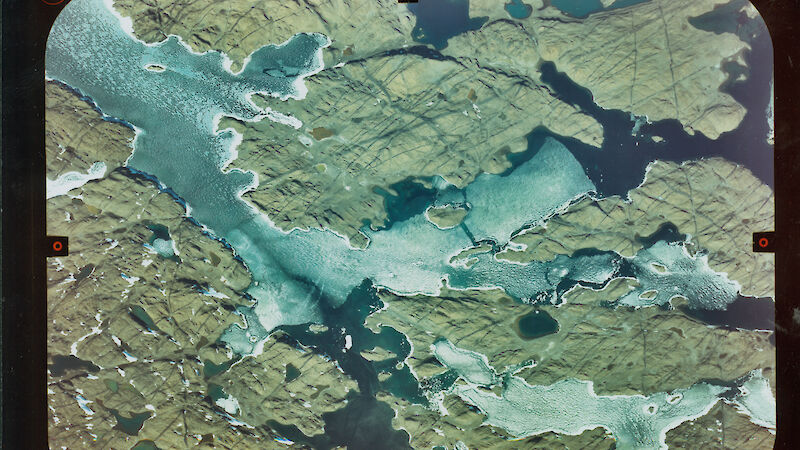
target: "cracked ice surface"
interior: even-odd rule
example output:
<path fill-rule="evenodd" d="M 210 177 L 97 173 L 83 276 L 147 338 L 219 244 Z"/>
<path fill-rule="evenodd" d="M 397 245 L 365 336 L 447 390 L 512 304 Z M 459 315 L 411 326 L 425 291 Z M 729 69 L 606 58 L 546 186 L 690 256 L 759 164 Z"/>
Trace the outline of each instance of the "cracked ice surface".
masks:
<path fill-rule="evenodd" d="M 455 391 L 461 398 L 477 407 L 488 416 L 486 423 L 503 428 L 519 438 L 552 431 L 563 434 L 576 435 L 599 426 L 609 429 L 617 441 L 617 448 L 667 448 L 665 441 L 666 432 L 683 422 L 705 415 L 717 402 L 726 388 L 703 383 L 696 384 L 687 389 L 679 389 L 671 393 L 660 392 L 647 396 L 638 395 L 596 396 L 592 382 L 572 379 L 564 380 L 549 386 L 531 386 L 520 377 L 510 376 L 506 380 L 502 396 L 480 390 L 475 386 L 456 386 Z M 679 393 L 683 397 L 675 401 Z"/>
<path fill-rule="evenodd" d="M 702 254 L 690 255 L 683 243 L 670 243 L 659 241 L 649 248 L 639 251 L 635 257 L 631 258 L 635 275 L 641 286 L 622 297 L 619 301 L 622 305 L 637 306 L 664 305 L 677 296 L 685 297 L 693 309 L 723 310 L 738 297 L 740 286 L 737 282 L 728 279 L 727 275 L 709 269 L 707 256 Z M 642 294 L 649 291 L 656 291 L 655 298 L 642 298 Z"/>
<path fill-rule="evenodd" d="M 621 449 L 636 448 L 666 449 L 666 433 L 682 423 L 705 415 L 731 388 L 702 381 L 684 389 L 676 389 L 670 392 L 659 392 L 648 395 L 596 395 L 593 382 L 575 379 L 567 379 L 548 385 L 530 385 L 524 379 L 513 375 L 514 367 L 497 377 L 483 354 L 456 347 L 446 339 L 440 339 L 432 347 L 435 356 L 447 367 L 456 371 L 467 383 L 454 385 L 448 392 L 479 408 L 487 417 L 484 423 L 502 428 L 519 438 L 552 431 L 561 434 L 578 435 L 587 430 L 602 427 L 610 431 Z M 775 405 L 768 381 L 762 375 L 761 370 L 754 370 L 737 383 L 737 395 L 728 401 L 750 417 L 758 425 L 774 428 L 775 418 Z M 501 396 L 480 387 L 498 383 L 502 379 Z"/>
<path fill-rule="evenodd" d="M 747 375 L 746 379 L 738 389 L 738 393 L 731 401 L 741 413 L 745 414 L 750 417 L 752 422 L 756 424 L 767 428 L 774 432 L 776 424 L 776 401 L 770 388 L 769 381 L 764 377 L 761 369 L 757 369 Z"/>
<path fill-rule="evenodd" d="M 572 201 L 595 189 L 594 185 L 585 174 L 580 164 L 564 146 L 554 139 L 548 138 L 533 158 L 505 176 L 488 174 L 482 174 L 466 187 L 465 192 L 467 201 L 472 207 L 464 222 L 477 241 L 489 239 L 501 245 L 507 243 L 513 233 L 523 227 L 539 224 L 545 219 L 566 206 Z"/>
<path fill-rule="evenodd" d="M 460 289 L 499 287 L 512 297 L 525 301 L 547 301 L 558 304 L 557 289 L 564 280 L 569 281 L 602 284 L 615 275 L 620 265 L 621 257 L 611 252 L 602 253 L 569 257 L 561 254 L 549 262 L 534 262 L 526 264 L 514 263 L 499 259 L 490 253 L 477 254 L 472 258 L 475 263 L 468 268 L 454 271 L 450 280 L 450 286 Z"/>

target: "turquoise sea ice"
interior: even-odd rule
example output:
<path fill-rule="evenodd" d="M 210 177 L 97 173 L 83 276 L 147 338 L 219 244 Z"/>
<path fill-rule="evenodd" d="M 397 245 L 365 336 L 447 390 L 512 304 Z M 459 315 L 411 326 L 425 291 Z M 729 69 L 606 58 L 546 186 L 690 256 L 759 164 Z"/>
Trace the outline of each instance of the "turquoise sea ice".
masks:
<path fill-rule="evenodd" d="M 487 416 L 484 423 L 503 428 L 518 438 L 540 434 L 551 431 L 562 434 L 575 435 L 601 426 L 611 432 L 619 449 L 666 449 L 666 432 L 686 421 L 703 416 L 733 388 L 737 394 L 729 402 L 751 417 L 754 423 L 775 429 L 774 399 L 768 382 L 759 370 L 752 371 L 734 388 L 703 382 L 697 383 L 687 388 L 647 395 L 596 395 L 591 381 L 567 379 L 548 385 L 530 385 L 523 379 L 512 374 L 519 368 L 512 368 L 497 376 L 484 355 L 457 347 L 445 339 L 439 339 L 432 347 L 435 356 L 446 367 L 456 372 L 466 383 L 454 383 L 444 395 L 455 394 Z M 500 396 L 484 388 L 499 383 L 502 387 Z"/>
<path fill-rule="evenodd" d="M 776 400 L 772 393 L 768 380 L 765 378 L 761 369 L 757 369 L 747 374 L 737 393 L 730 402 L 742 413 L 750 417 L 752 422 L 756 424 L 769 429 L 774 433 L 776 425 Z"/>
<path fill-rule="evenodd" d="M 298 34 L 281 46 L 269 45 L 254 51 L 239 74 L 231 73 L 228 58 L 217 52 L 193 53 L 174 35 L 159 43 L 146 45 L 125 32 L 116 16 L 99 0 L 82 0 L 71 3 L 57 19 L 47 44 L 47 77 L 66 83 L 91 98 L 105 114 L 128 122 L 138 131 L 128 166 L 154 176 L 184 200 L 199 223 L 232 246 L 252 274 L 253 282 L 247 292 L 255 301 L 247 342 L 256 343 L 277 326 L 321 320 L 319 303 L 323 297 L 337 306 L 365 279 L 400 294 L 437 294 L 446 279 L 456 289 L 500 287 L 517 299 L 557 302 L 555 289 L 565 280 L 602 285 L 618 271 L 620 259 L 611 252 L 559 258 L 545 263 L 518 264 L 498 259 L 494 251 L 476 255 L 471 264 L 451 263 L 451 258 L 480 240 L 492 241 L 499 250 L 522 228 L 539 224 L 574 200 L 596 189 L 577 160 L 558 140 L 548 138 L 534 156 L 506 175 L 482 174 L 460 193 L 469 210 L 462 226 L 441 231 L 419 214 L 381 231 L 364 230 L 370 241 L 367 249 L 353 249 L 345 239 L 327 230 L 279 230 L 266 216 L 241 199 L 240 194 L 256 185 L 253 172 L 225 168 L 235 157 L 239 137 L 233 130 L 216 130 L 217 120 L 225 115 L 251 121 L 273 120 L 288 127 L 297 127 L 298 119 L 255 106 L 249 99 L 256 91 L 278 98 L 303 98 L 306 89 L 301 78 L 323 69 L 320 52 L 330 41 L 320 34 Z M 635 306 L 663 304 L 676 295 L 684 295 L 701 308 L 722 308 L 734 298 L 739 286 L 709 269 L 704 256 L 688 256 L 681 246 L 659 243 L 631 259 L 642 288 L 625 296 L 619 303 Z M 448 195 L 455 201 L 459 195 L 452 191 Z M 656 291 L 652 298 L 642 293 Z"/>
<path fill-rule="evenodd" d="M 651 248 L 640 250 L 631 260 L 635 275 L 641 286 L 624 296 L 618 302 L 623 305 L 634 306 L 666 305 L 673 297 L 680 296 L 689 300 L 689 306 L 696 309 L 723 310 L 731 303 L 737 299 L 740 285 L 723 274 L 714 271 L 709 268 L 707 255 L 702 254 L 690 255 L 684 244 L 679 242 L 671 243 L 664 241 L 658 241 Z"/>
<path fill-rule="evenodd" d="M 221 338 L 239 355 L 257 353 L 271 330 L 278 326 L 322 321 L 320 301 L 339 307 L 363 280 L 401 294 L 437 295 L 445 282 L 460 290 L 500 287 L 519 300 L 557 302 L 557 291 L 565 281 L 601 285 L 616 275 L 625 259 L 611 252 L 587 253 L 527 264 L 507 262 L 497 254 L 520 229 L 538 224 L 595 188 L 574 156 L 556 139 L 547 139 L 535 156 L 505 176 L 482 174 L 459 194 L 449 191 L 453 201 L 464 201 L 470 208 L 462 226 L 442 231 L 420 213 L 381 231 L 364 230 L 370 242 L 366 249 L 352 248 L 345 239 L 328 230 L 282 230 L 240 197 L 257 183 L 254 172 L 228 168 L 241 138 L 234 130 L 217 130 L 220 117 L 228 116 L 247 121 L 271 120 L 293 129 L 301 126 L 299 119 L 253 104 L 249 98 L 257 92 L 279 99 L 302 99 L 306 93 L 303 78 L 323 69 L 321 49 L 330 44 L 329 38 L 317 33 L 299 33 L 283 44 L 263 46 L 248 57 L 240 73 L 232 73 L 227 57 L 218 52 L 194 53 L 174 35 L 157 44 L 145 44 L 129 35 L 103 0 L 78 0 L 70 3 L 56 20 L 47 44 L 47 77 L 70 86 L 93 100 L 102 113 L 126 122 L 136 130 L 134 150 L 126 165 L 153 176 L 184 200 L 193 218 L 212 234 L 230 244 L 251 273 L 253 281 L 247 292 L 255 303 L 237 309 L 245 325 L 228 328 Z M 705 414 L 727 388 L 703 383 L 669 393 L 627 396 L 596 396 L 590 382 L 568 379 L 549 386 L 532 386 L 509 372 L 498 376 L 482 354 L 458 348 L 447 340 L 438 340 L 431 349 L 438 360 L 467 382 L 451 386 L 452 392 L 486 413 L 488 422 L 521 437 L 548 431 L 573 434 L 602 425 L 612 432 L 621 448 L 664 448 L 664 432 L 684 421 Z M 740 286 L 710 269 L 704 255 L 689 255 L 683 245 L 660 242 L 628 259 L 641 286 L 619 300 L 621 304 L 635 306 L 663 305 L 676 295 L 686 296 L 695 307 L 723 309 L 735 298 Z M 762 403 L 770 388 L 759 372 L 747 379 L 732 402 L 761 424 L 774 424 L 774 403 Z M 461 262 L 452 258 L 479 241 L 492 241 L 493 248 Z M 152 247 L 165 256 L 175 255 L 173 242 L 163 239 Z M 504 387 L 500 396 L 477 387 L 496 385 L 501 379 Z"/>
<path fill-rule="evenodd" d="M 534 262 L 523 264 L 499 259 L 490 252 L 475 255 L 468 261 L 472 263 L 469 267 L 458 266 L 450 271 L 449 285 L 459 289 L 499 287 L 515 299 L 526 302 L 543 302 L 557 304 L 560 300 L 557 296 L 557 289 L 563 281 L 580 282 L 595 284 L 602 284 L 616 274 L 622 257 L 610 252 L 570 257 L 560 255 L 547 262 Z"/>
<path fill-rule="evenodd" d="M 664 442 L 666 431 L 677 426 L 681 423 L 704 415 L 719 401 L 719 397 L 727 388 L 704 383 L 698 383 L 686 389 L 679 389 L 669 393 L 661 392 L 647 396 L 633 395 L 596 396 L 591 382 L 572 379 L 563 380 L 549 386 L 532 386 L 519 377 L 511 375 L 505 381 L 501 397 L 471 385 L 456 385 L 453 390 L 459 397 L 479 408 L 487 417 L 485 423 L 504 428 L 518 438 L 551 431 L 563 434 L 576 435 L 599 426 L 608 429 L 617 441 L 617 448 L 623 449 L 640 448 L 668 448 Z"/>
<path fill-rule="evenodd" d="M 474 243 L 462 226 L 446 231 L 434 226 L 421 214 L 381 231 L 364 230 L 371 241 L 366 249 L 354 249 L 346 240 L 327 230 L 278 230 L 270 220 L 241 199 L 240 194 L 255 185 L 254 173 L 225 168 L 234 158 L 239 137 L 231 130 L 216 130 L 218 119 L 225 115 L 247 120 L 273 120 L 289 127 L 297 126 L 297 119 L 257 107 L 248 98 L 258 91 L 279 98 L 301 98 L 306 94 L 302 78 L 322 69 L 320 50 L 330 42 L 320 34 L 298 34 L 281 46 L 269 45 L 255 51 L 238 74 L 231 73 L 226 57 L 218 52 L 194 53 L 175 36 L 148 46 L 125 32 L 117 18 L 101 0 L 83 0 L 71 3 L 57 19 L 48 42 L 47 76 L 69 85 L 91 98 L 105 114 L 128 122 L 137 130 L 134 153 L 127 163 L 132 168 L 153 175 L 185 201 L 195 219 L 212 233 L 228 242 L 245 263 L 254 280 L 247 293 L 256 301 L 253 310 L 262 331 L 254 331 L 254 320 L 249 320 L 252 347 L 276 326 L 320 320 L 319 303 L 322 297 L 338 305 L 365 279 L 401 294 L 437 294 L 445 277 L 457 278 L 466 287 L 505 285 L 522 299 L 525 289 L 546 290 L 559 282 L 558 276 L 536 272 L 550 267 L 531 266 L 526 269 L 537 282 L 517 286 L 509 274 L 498 282 L 488 278 L 502 273 L 507 264 L 491 259 L 469 270 L 451 265 L 449 259 Z M 594 189 L 580 165 L 561 143 L 549 139 L 536 155 L 507 176 L 482 175 L 464 191 L 471 208 L 464 225 L 478 239 L 491 239 L 502 246 L 518 228 L 539 222 L 574 199 Z M 576 270 L 559 268 L 566 275 Z"/>
<path fill-rule="evenodd" d="M 506 176 L 487 174 L 481 174 L 465 188 L 466 201 L 472 208 L 463 222 L 477 241 L 490 240 L 501 245 L 506 244 L 516 231 L 526 226 L 541 224 L 545 219 L 577 198 L 595 189 L 594 185 L 585 174 L 583 168 L 564 145 L 552 138 L 548 138 L 533 158 L 519 166 Z"/>

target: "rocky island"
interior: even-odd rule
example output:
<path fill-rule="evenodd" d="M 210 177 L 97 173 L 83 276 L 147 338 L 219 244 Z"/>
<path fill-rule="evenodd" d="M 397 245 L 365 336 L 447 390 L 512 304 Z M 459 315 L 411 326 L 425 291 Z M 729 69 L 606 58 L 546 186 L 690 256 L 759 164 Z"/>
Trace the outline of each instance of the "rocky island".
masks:
<path fill-rule="evenodd" d="M 774 257 L 750 252 L 752 232 L 773 227 L 774 200 L 769 169 L 749 165 L 739 142 L 757 129 L 750 152 L 769 150 L 767 98 L 751 112 L 739 93 L 746 82 L 761 94 L 765 68 L 748 67 L 761 20 L 746 1 L 601 1 L 590 10 L 558 1 L 423 0 L 411 7 L 390 0 L 310 2 L 75 0 L 66 8 L 48 43 L 46 142 L 48 234 L 70 236 L 70 255 L 48 261 L 48 379 L 49 437 L 52 447 L 157 449 L 162 448 L 681 448 L 701 441 L 711 448 L 771 448 L 775 431 Z M 80 45 L 107 38 L 108 55 Z"/>

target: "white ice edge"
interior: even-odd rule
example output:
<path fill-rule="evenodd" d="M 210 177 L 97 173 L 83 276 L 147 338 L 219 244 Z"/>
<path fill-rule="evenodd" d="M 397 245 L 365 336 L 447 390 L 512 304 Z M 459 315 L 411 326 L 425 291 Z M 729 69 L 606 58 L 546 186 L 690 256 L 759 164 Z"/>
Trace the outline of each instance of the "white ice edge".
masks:
<path fill-rule="evenodd" d="M 322 49 L 327 48 L 332 42 L 329 37 L 319 33 L 313 33 L 324 37 L 326 41 L 315 53 L 315 69 L 295 78 L 292 85 L 294 93 L 282 95 L 265 91 L 254 91 L 245 94 L 245 99 L 260 113 L 250 119 L 231 114 L 220 112 L 213 117 L 212 133 L 217 135 L 226 131 L 234 133 L 234 138 L 226 152 L 227 156 L 221 166 L 225 174 L 231 170 L 224 171 L 238 156 L 237 146 L 242 142 L 243 136 L 230 127 L 219 131 L 218 126 L 223 117 L 229 117 L 239 121 L 248 122 L 258 122 L 265 118 L 298 129 L 302 126 L 302 121 L 292 116 L 275 111 L 268 107 L 264 108 L 259 107 L 252 102 L 252 96 L 258 94 L 278 98 L 284 101 L 289 99 L 300 100 L 304 99 L 308 91 L 304 79 L 325 69 Z M 134 40 L 147 47 L 154 47 L 160 45 L 172 36 L 189 52 L 194 55 L 201 56 L 211 52 L 219 53 L 223 60 L 223 68 L 232 75 L 240 75 L 251 58 L 249 54 L 242 63 L 242 68 L 237 72 L 231 72 L 232 61 L 225 52 L 214 49 L 198 52 L 185 42 L 181 36 L 172 34 L 166 35 L 164 39 L 158 42 L 146 43 L 134 35 L 132 18 L 124 16 L 114 8 L 113 0 L 102 0 L 105 6 L 118 20 L 123 31 Z M 258 176 L 253 170 L 241 172 L 253 174 L 253 181 L 241 189 L 237 194 L 240 199 L 251 208 L 255 215 L 262 216 L 275 229 L 287 235 L 295 230 L 309 231 L 310 228 L 295 227 L 289 230 L 283 230 L 272 221 L 267 214 L 260 211 L 251 203 L 242 198 L 244 194 L 258 187 Z M 136 141 L 143 130 L 130 123 L 134 130 L 134 137 L 130 145 L 134 149 L 122 165 L 127 168 L 131 159 L 135 153 Z M 347 237 L 326 227 L 321 231 L 328 231 L 345 240 L 350 248 L 354 250 L 363 250 L 352 245 Z M 266 44 L 261 47 L 272 46 L 279 48 L 285 46 L 301 33 L 297 33 L 280 44 Z M 219 236 L 215 231 L 203 224 L 202 229 L 213 236 Z M 186 217 L 191 217 L 191 205 L 185 201 Z M 45 79 L 49 81 L 55 80 L 45 73 Z M 159 188 L 166 189 L 165 185 L 159 180 Z M 104 118 L 112 117 L 103 113 Z"/>
<path fill-rule="evenodd" d="M 670 430 L 675 428 L 684 422 L 694 420 L 707 414 L 722 398 L 717 397 L 695 413 L 680 415 L 663 425 L 658 434 L 658 444 L 660 449 L 667 449 L 666 441 L 666 433 Z M 442 404 L 445 394 L 453 394 L 458 396 L 468 403 L 477 407 L 466 395 L 470 390 L 475 391 L 479 385 L 466 380 L 466 385 L 453 385 L 446 391 L 438 393 L 430 398 L 434 406 Z M 606 424 L 596 420 L 581 425 L 580 428 L 568 429 L 555 426 L 540 430 L 531 435 L 537 435 L 548 432 L 553 432 L 570 435 L 578 435 L 585 431 L 599 427 L 611 431 Z M 773 422 L 758 417 L 758 413 L 752 413 L 738 398 L 728 403 L 734 404 L 739 411 L 749 416 L 754 424 L 764 427 L 773 432 L 775 426 Z M 631 398 L 648 399 L 648 397 L 641 394 L 627 395 L 606 395 L 600 396 L 595 393 L 593 381 L 572 379 L 586 386 L 589 397 L 600 399 L 626 399 Z M 772 399 L 772 406 L 774 411 L 774 401 L 768 383 L 761 375 L 761 369 L 751 372 L 748 383 L 754 380 L 761 383 L 758 388 L 761 395 L 766 397 L 767 403 Z M 683 398 L 682 393 L 666 392 L 668 403 L 674 404 L 671 398 L 678 397 L 678 401 Z M 527 388 L 544 387 L 531 385 L 523 379 L 512 375 L 511 376 Z M 494 393 L 486 393 L 485 396 L 500 400 L 505 398 Z M 489 416 L 484 423 L 491 423 Z M 451 342 L 450 346 L 458 349 Z M 431 351 L 435 350 L 431 345 Z M 567 381 L 563 380 L 555 384 Z M 521 438 L 529 435 L 516 437 Z M 493 424 L 502 427 L 503 425 Z M 752 391 L 749 395 L 753 395 Z"/>

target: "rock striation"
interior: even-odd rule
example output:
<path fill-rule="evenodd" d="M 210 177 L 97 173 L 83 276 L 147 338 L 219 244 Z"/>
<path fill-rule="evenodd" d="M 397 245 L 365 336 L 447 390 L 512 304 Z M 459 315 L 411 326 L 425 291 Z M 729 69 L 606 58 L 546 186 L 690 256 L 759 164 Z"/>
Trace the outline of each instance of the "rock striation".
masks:
<path fill-rule="evenodd" d="M 627 199 L 615 196 L 597 200 L 586 198 L 570 206 L 567 211 L 550 219 L 546 225 L 532 229 L 514 238 L 513 242 L 528 246 L 524 251 L 506 251 L 503 257 L 515 261 L 549 260 L 556 254 L 571 254 L 578 249 L 589 248 L 614 251 L 624 256 L 632 256 L 665 224 L 673 224 L 679 233 L 688 234 L 695 250 L 708 250 L 709 267 L 718 272 L 725 272 L 730 279 L 740 282 L 742 295 L 774 297 L 774 255 L 752 252 L 752 232 L 759 230 L 768 230 L 774 227 L 774 193 L 747 169 L 720 158 L 712 158 L 703 160 L 678 163 L 660 161 L 650 164 L 645 180 L 640 187 L 629 192 Z"/>
<path fill-rule="evenodd" d="M 333 44 L 324 52 L 325 70 L 305 80 L 309 90 L 304 100 L 283 102 L 255 95 L 254 102 L 298 118 L 303 124 L 298 130 L 268 121 L 245 123 L 223 118 L 219 129 L 231 127 L 243 135 L 233 167 L 257 172 L 259 185 L 244 197 L 270 216 L 284 231 L 294 228 L 328 228 L 349 238 L 354 246 L 365 246 L 365 238 L 359 231 L 365 221 L 379 227 L 386 219 L 383 198 L 375 192 L 410 178 L 422 180 L 437 175 L 462 188 L 482 172 L 499 173 L 511 166 L 506 155 L 526 149 L 526 135 L 541 125 L 555 132 L 599 147 L 603 139 L 602 127 L 594 119 L 559 99 L 537 79 L 493 69 L 471 56 L 448 57 L 416 45 L 410 39 L 410 12 L 395 2 L 354 1 L 343 4 L 305 5 L 290 3 L 252 5 L 244 1 L 226 4 L 226 20 L 241 16 L 235 23 L 194 30 L 186 17 L 211 16 L 222 6 L 210 0 L 180 6 L 165 1 L 150 5 L 122 0 L 114 4 L 121 14 L 132 19 L 134 33 L 148 42 L 162 41 L 166 34 L 178 34 L 195 50 L 219 49 L 238 61 L 263 44 L 282 42 L 298 31 L 317 31 L 329 36 Z M 344 7 L 359 9 L 353 20 L 364 21 L 362 28 L 339 16 Z M 265 27 L 262 16 L 275 21 L 275 27 Z"/>
<path fill-rule="evenodd" d="M 743 54 L 750 46 L 732 33 L 715 33 L 697 29 L 688 20 L 714 10 L 718 3 L 710 0 L 699 1 L 687 0 L 675 1 L 651 0 L 626 7 L 596 12 L 583 19 L 569 17 L 553 6 L 534 10 L 529 18 L 514 21 L 518 36 L 516 42 L 532 41 L 541 59 L 554 62 L 559 71 L 566 73 L 573 81 L 591 91 L 597 104 L 606 109 L 618 109 L 653 120 L 677 119 L 689 133 L 699 132 L 713 139 L 737 127 L 745 115 L 745 108 L 719 88 L 729 79 L 721 64 L 727 61 L 736 61 L 744 66 Z M 489 15 L 490 21 L 480 30 L 466 33 L 452 40 L 445 52 L 449 55 L 465 54 L 472 47 L 457 41 L 494 41 L 493 22 L 509 22 L 507 14 L 489 0 L 473 0 L 470 7 L 473 15 Z M 477 57 L 483 64 L 521 73 L 529 71 L 537 59 L 519 57 L 517 52 L 494 52 L 489 45 L 485 50 L 486 58 Z M 751 3 L 743 2 L 742 10 L 750 19 L 763 23 Z"/>
<path fill-rule="evenodd" d="M 47 158 L 49 178 L 66 170 L 83 170 L 93 161 L 105 161 L 111 169 L 104 177 L 47 200 L 48 234 L 70 236 L 70 256 L 51 258 L 48 265 L 48 371 L 49 438 L 52 447 L 132 448 L 139 444 L 178 449 L 199 445 L 226 448 L 263 448 L 273 435 L 265 420 L 297 425 L 308 434 L 322 433 L 322 413 L 342 407 L 346 393 L 356 385 L 344 376 L 331 361 L 271 337 L 258 356 L 236 362 L 217 341 L 224 329 L 240 320 L 232 311 L 251 302 L 243 292 L 250 284 L 250 274 L 226 244 L 212 238 L 186 216 L 186 210 L 152 180 L 120 167 L 130 149 L 133 132 L 123 125 L 102 120 L 100 114 L 72 93 L 55 84 L 47 85 Z M 301 370 L 291 383 L 284 382 L 288 363 Z M 175 249 L 165 253 L 159 240 Z M 254 415 L 266 408 L 271 415 Z M 251 376 L 257 368 L 259 379 Z"/>

